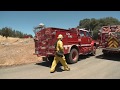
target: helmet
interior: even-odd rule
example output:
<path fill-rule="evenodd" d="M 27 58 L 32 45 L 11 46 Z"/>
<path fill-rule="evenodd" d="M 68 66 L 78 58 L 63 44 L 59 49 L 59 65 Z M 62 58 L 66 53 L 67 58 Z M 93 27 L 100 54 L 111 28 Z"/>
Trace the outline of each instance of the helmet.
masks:
<path fill-rule="evenodd" d="M 62 40 L 63 36 L 62 33 L 61 35 L 60 33 L 57 38 L 61 38 Z"/>

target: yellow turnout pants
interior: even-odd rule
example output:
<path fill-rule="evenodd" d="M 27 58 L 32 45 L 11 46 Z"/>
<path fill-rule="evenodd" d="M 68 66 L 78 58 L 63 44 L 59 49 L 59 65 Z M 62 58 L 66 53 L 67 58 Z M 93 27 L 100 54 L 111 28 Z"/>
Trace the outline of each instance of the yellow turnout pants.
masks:
<path fill-rule="evenodd" d="M 55 70 L 55 68 L 59 61 L 61 61 L 59 62 L 63 65 L 64 69 L 64 70 L 69 68 L 68 67 L 68 66 L 66 62 L 65 56 L 61 57 L 60 57 L 56 55 L 55 55 L 54 59 L 52 63 L 51 70 L 50 68 L 50 72 L 54 72 Z"/>

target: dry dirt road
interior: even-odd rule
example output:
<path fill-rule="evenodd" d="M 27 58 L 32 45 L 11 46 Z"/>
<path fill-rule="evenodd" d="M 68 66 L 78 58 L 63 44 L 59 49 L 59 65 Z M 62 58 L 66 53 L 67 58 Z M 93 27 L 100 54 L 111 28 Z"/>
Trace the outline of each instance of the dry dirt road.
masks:
<path fill-rule="evenodd" d="M 55 73 L 50 73 L 49 70 L 50 72 L 49 62 L 40 61 L 39 63 L 33 63 L 25 65 L 14 66 L 10 67 L 0 68 L 0 79 L 120 79 L 120 56 L 115 56 L 111 55 L 107 57 L 104 57 L 102 54 L 101 49 L 99 49 L 97 50 L 97 54 L 94 58 L 94 56 L 81 56 L 79 61 L 77 63 L 73 64 L 69 64 L 69 66 L 71 69 L 71 71 L 62 71 L 61 67 L 62 68 L 64 68 L 60 65 L 58 65 Z"/>

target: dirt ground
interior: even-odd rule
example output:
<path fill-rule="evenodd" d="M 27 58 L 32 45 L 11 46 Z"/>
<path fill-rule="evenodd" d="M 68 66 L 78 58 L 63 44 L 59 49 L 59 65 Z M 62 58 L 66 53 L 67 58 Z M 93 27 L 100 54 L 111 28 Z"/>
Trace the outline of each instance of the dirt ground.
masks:
<path fill-rule="evenodd" d="M 37 55 L 33 55 L 34 51 L 34 42 L 33 38 L 23 38 L 25 39 L 16 38 L 8 37 L 7 39 L 4 37 L 0 36 L 0 67 L 6 66 L 10 66 L 24 64 L 35 62 L 38 62 L 42 60 L 41 58 L 36 56 Z"/>

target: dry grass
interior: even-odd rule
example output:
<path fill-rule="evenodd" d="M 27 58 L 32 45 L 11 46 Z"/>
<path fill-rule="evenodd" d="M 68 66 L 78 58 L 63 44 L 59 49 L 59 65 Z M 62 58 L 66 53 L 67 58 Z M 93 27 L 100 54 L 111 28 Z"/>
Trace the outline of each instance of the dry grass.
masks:
<path fill-rule="evenodd" d="M 38 62 L 42 60 L 41 58 L 36 56 L 37 55 L 33 55 L 34 51 L 34 40 L 32 38 L 22 39 L 18 38 L 14 38 L 8 37 L 7 39 L 4 37 L 0 36 L 0 67 L 7 66 L 17 65 L 30 63 L 34 62 Z"/>

